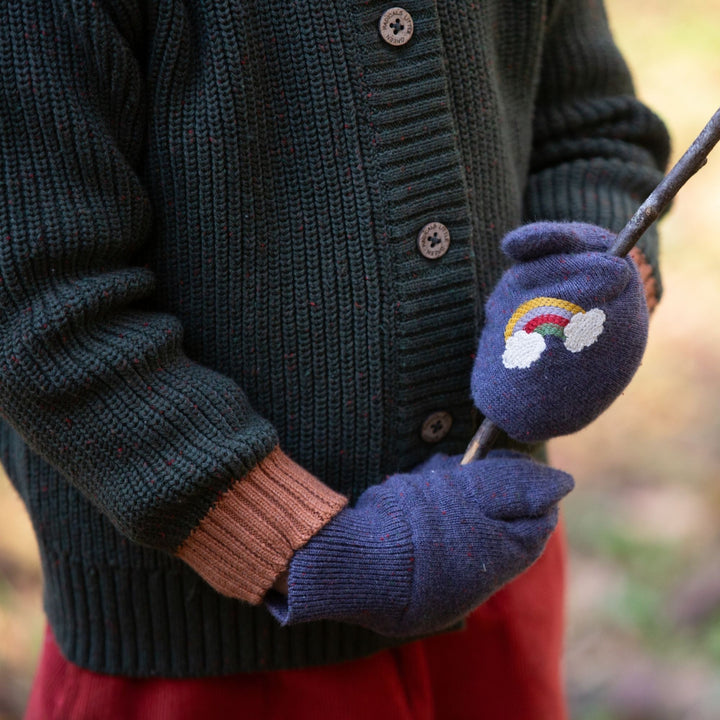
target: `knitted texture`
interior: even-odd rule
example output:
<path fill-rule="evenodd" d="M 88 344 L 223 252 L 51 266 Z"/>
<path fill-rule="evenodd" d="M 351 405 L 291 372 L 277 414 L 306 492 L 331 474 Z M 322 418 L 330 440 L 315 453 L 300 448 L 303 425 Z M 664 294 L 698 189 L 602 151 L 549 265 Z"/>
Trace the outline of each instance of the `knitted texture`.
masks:
<path fill-rule="evenodd" d="M 481 335 L 472 376 L 472 395 L 481 411 L 515 439 L 522 441 L 539 441 L 577 431 L 597 417 L 624 390 L 640 364 L 647 340 L 648 314 L 643 282 L 633 260 L 605 255 L 616 236 L 594 225 L 575 223 L 538 223 L 524 226 L 506 235 L 502 248 L 516 263 L 502 277 L 486 305 L 486 324 Z"/>
<path fill-rule="evenodd" d="M 635 246 L 631 250 L 629 254 L 637 266 L 644 286 L 646 304 L 651 314 L 659 302 L 659 282 L 654 272 L 651 264 L 645 254 L 639 247 Z"/>
<path fill-rule="evenodd" d="M 662 123 L 633 97 L 629 76 L 609 36 L 601 4 L 572 0 L 520 4 L 504 0 L 467 3 L 411 1 L 414 37 L 402 47 L 390 47 L 378 34 L 378 21 L 388 4 L 213 0 L 5 0 L 0 9 L 0 456 L 33 519 L 43 564 L 45 604 L 55 636 L 68 659 L 97 671 L 132 675 L 195 676 L 340 661 L 387 646 L 388 640 L 361 628 L 329 622 L 281 629 L 265 609 L 220 594 L 239 590 L 230 577 L 267 538 L 280 531 L 286 559 L 297 543 L 296 520 L 311 535 L 340 507 L 389 475 L 415 467 L 435 452 L 462 453 L 477 423 L 469 383 L 485 301 L 504 269 L 498 239 L 528 218 L 575 219 L 618 229 L 655 184 L 668 150 Z M 284 500 L 257 528 L 255 510 L 236 501 L 247 478 L 263 500 L 319 489 L 307 474 L 327 485 L 320 514 Z M 417 252 L 416 234 L 428 222 L 441 222 L 450 230 L 450 250 L 436 261 Z M 437 446 L 424 442 L 419 429 L 437 409 L 453 418 L 449 433 Z M 252 571 L 262 578 L 247 598 L 254 602 L 280 564 L 272 550 Z M 294 464 L 290 486 L 284 469 L 267 474 L 264 463 L 279 447 Z M 201 578 L 242 547 L 244 558 L 209 584 Z M 642 249 L 654 268 L 657 253 L 651 233 Z"/>
<path fill-rule="evenodd" d="M 456 623 L 499 588 L 532 564 L 539 556 L 557 521 L 557 502 L 574 487 L 571 477 L 518 453 L 494 451 L 484 460 L 461 466 L 458 457 L 437 456 L 413 473 L 396 475 L 364 492 L 356 506 L 340 513 L 301 549 L 290 564 L 287 599 L 272 594 L 267 604 L 284 624 L 328 617 L 361 625 L 387 635 L 412 636 L 432 633 Z"/>
<path fill-rule="evenodd" d="M 176 554 L 195 569 L 207 582 L 224 595 L 259 603 L 280 573 L 285 570 L 294 552 L 348 503 L 345 497 L 335 493 L 276 449 L 220 498 L 191 533 Z"/>

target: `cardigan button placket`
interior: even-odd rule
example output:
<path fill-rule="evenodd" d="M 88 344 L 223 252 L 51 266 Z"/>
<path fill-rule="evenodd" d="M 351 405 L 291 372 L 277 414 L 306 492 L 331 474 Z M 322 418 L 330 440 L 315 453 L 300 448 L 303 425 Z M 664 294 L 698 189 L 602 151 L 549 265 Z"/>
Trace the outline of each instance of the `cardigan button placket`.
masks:
<path fill-rule="evenodd" d="M 421 431 L 421 436 L 423 440 L 429 443 L 436 443 L 444 439 L 449 433 L 453 423 L 453 419 L 449 412 L 443 411 L 436 411 L 427 417 L 422 426 Z"/>
<path fill-rule="evenodd" d="M 417 245 L 420 253 L 426 258 L 433 260 L 439 259 L 446 254 L 450 246 L 450 234 L 448 228 L 443 224 L 439 222 L 432 222 L 425 225 L 418 234 L 417 241 Z"/>
<path fill-rule="evenodd" d="M 389 275 L 393 280 L 392 323 L 388 325 L 388 352 L 393 353 L 395 381 L 392 452 L 403 468 L 410 469 L 426 459 L 428 447 L 449 442 L 446 451 L 461 450 L 472 431 L 468 385 L 476 343 L 477 267 L 475 262 L 468 188 L 448 80 L 448 67 L 443 61 L 443 39 L 436 0 L 416 0 L 406 9 L 384 5 L 382 0 L 366 0 L 361 4 L 362 32 L 356 46 L 358 64 L 363 67 L 360 100 L 365 104 L 373 134 L 369 157 L 376 160 L 379 205 L 377 232 L 382 234 L 381 250 L 388 249 Z"/>
<path fill-rule="evenodd" d="M 400 46 L 405 44 L 412 38 L 414 27 L 412 16 L 405 9 L 398 7 L 393 7 L 384 12 L 381 17 L 379 23 L 379 30 L 382 37 L 389 45 Z"/>

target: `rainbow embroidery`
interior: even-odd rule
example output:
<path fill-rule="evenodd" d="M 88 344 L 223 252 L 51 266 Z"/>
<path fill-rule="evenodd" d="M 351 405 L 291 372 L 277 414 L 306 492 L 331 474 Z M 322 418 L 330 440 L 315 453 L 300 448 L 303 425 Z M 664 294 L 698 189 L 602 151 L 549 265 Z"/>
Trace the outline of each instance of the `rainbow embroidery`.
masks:
<path fill-rule="evenodd" d="M 525 302 L 516 309 L 505 328 L 505 350 L 502 357 L 504 366 L 509 369 L 526 368 L 539 359 L 546 346 L 545 338 L 552 335 L 562 340 L 566 348 L 571 352 L 576 353 L 593 344 L 602 333 L 606 315 L 601 309 L 597 308 L 587 311 L 572 302 L 552 297 L 537 297 Z"/>

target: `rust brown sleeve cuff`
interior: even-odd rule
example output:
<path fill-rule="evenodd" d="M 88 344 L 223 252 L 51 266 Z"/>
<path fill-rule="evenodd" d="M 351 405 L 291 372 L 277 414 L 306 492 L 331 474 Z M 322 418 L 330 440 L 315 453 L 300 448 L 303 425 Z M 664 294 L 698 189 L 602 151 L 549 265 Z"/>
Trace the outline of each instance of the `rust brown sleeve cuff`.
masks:
<path fill-rule="evenodd" d="M 634 246 L 629 253 L 639 270 L 641 278 L 643 282 L 648 309 L 651 313 L 659 302 L 658 291 L 658 284 L 651 265 L 639 247 Z"/>
<path fill-rule="evenodd" d="M 294 462 L 277 447 L 245 476 L 231 486 L 201 520 L 176 553 L 221 594 L 258 604 L 277 578 L 288 566 L 293 554 L 347 505 L 347 498 L 335 492 Z"/>

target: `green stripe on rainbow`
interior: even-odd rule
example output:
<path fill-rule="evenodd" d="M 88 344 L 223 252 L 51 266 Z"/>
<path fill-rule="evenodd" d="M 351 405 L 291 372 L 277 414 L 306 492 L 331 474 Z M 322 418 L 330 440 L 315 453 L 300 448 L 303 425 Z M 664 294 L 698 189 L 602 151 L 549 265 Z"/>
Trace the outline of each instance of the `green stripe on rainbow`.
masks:
<path fill-rule="evenodd" d="M 554 323 L 550 322 L 546 322 L 536 327 L 533 331 L 545 337 L 549 335 L 553 335 L 563 340 L 565 339 L 564 325 Z"/>
<path fill-rule="evenodd" d="M 504 336 L 506 341 L 511 337 L 516 330 L 516 327 L 525 316 L 533 310 L 533 315 L 546 312 L 549 315 L 559 315 L 568 319 L 579 313 L 585 313 L 585 310 L 579 306 L 571 302 L 557 298 L 547 297 L 537 297 L 529 300 L 524 303 L 517 308 L 507 323 Z"/>

